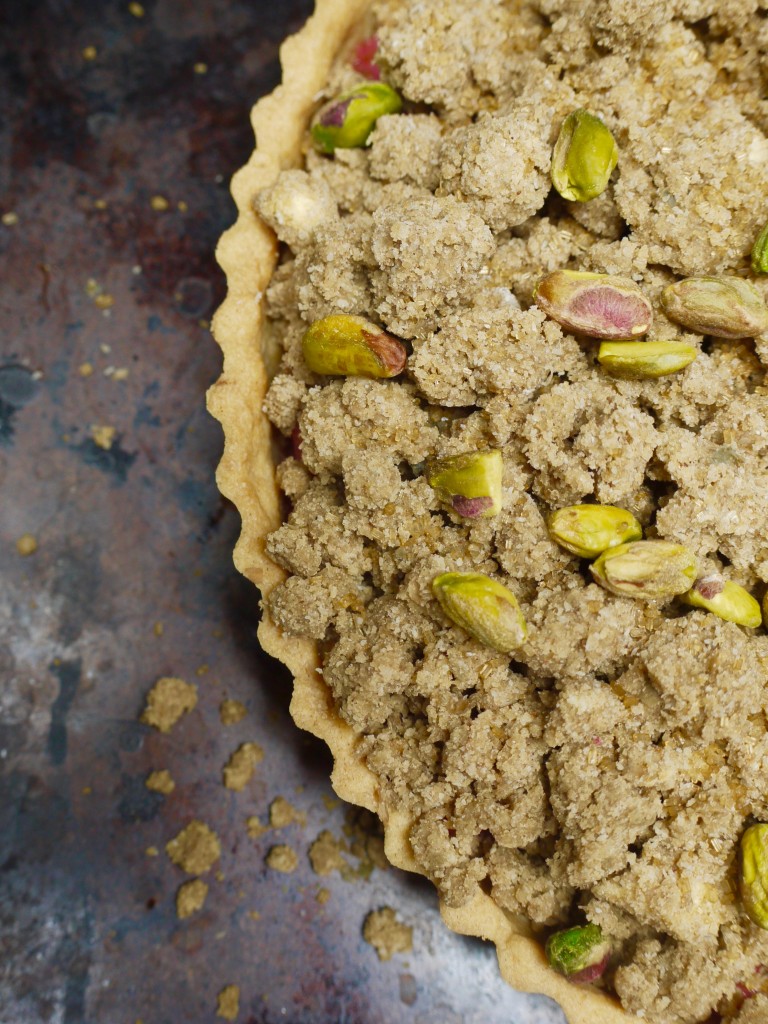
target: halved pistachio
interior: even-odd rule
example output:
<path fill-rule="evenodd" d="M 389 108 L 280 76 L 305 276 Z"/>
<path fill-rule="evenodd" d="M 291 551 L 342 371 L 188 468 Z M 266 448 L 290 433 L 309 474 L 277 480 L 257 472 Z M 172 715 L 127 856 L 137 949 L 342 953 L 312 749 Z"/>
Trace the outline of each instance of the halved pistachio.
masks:
<path fill-rule="evenodd" d="M 466 518 L 487 518 L 495 516 L 501 510 L 502 492 L 503 458 L 500 451 L 490 450 L 462 454 L 428 462 L 426 472 L 427 481 L 436 492 L 441 501 L 449 505 L 460 515 Z"/>
<path fill-rule="evenodd" d="M 545 944 L 545 955 L 553 968 L 573 982 L 586 983 L 595 981 L 603 974 L 609 963 L 611 952 L 611 944 L 604 936 L 600 927 L 593 924 L 563 930 L 551 935 Z"/>
<path fill-rule="evenodd" d="M 721 618 L 749 628 L 756 628 L 761 625 L 762 617 L 759 603 L 747 590 L 734 582 L 724 579 L 721 574 L 715 573 L 697 579 L 691 589 L 682 596 L 683 601 L 695 607 L 706 609 Z"/>
<path fill-rule="evenodd" d="M 630 340 L 647 333 L 652 321 L 652 306 L 638 286 L 630 279 L 618 276 L 568 270 L 558 270 L 544 277 L 537 285 L 533 294 L 535 302 L 549 316 L 570 331 L 596 338 L 610 340 Z"/>
<path fill-rule="evenodd" d="M 550 535 L 561 546 L 571 553 L 583 558 L 593 558 L 610 548 L 642 538 L 642 526 L 631 513 L 616 506 L 589 504 L 582 504 L 562 508 L 551 514 L 547 523 Z"/>
<path fill-rule="evenodd" d="M 744 908 L 751 920 L 761 928 L 768 929 L 768 824 L 758 823 L 746 829 L 741 839 L 741 859 L 739 881 L 740 894 Z"/>
<path fill-rule="evenodd" d="M 696 576 L 696 562 L 691 552 L 682 545 L 662 540 L 641 540 L 615 547 L 604 552 L 590 567 L 591 573 L 597 582 L 614 594 L 647 600 L 664 599 L 687 592 Z"/>
<path fill-rule="evenodd" d="M 597 357 L 599 362 L 612 376 L 624 379 L 652 379 L 678 372 L 690 364 L 699 354 L 694 346 L 683 343 L 670 341 L 641 342 L 621 341 L 619 342 L 602 342 Z"/>
<path fill-rule="evenodd" d="M 379 117 L 400 112 L 402 108 L 402 100 L 396 91 L 386 84 L 378 82 L 364 82 L 327 103 L 317 113 L 312 121 L 311 134 L 315 147 L 322 153 L 331 154 L 338 148 L 358 148 L 365 145 Z"/>
<path fill-rule="evenodd" d="M 754 273 L 759 274 L 768 274 L 768 222 L 756 239 L 751 254 L 751 266 Z"/>
<path fill-rule="evenodd" d="M 345 315 L 330 315 L 312 324 L 304 335 L 302 346 L 305 361 L 309 369 L 318 374 L 331 375 L 352 375 L 376 378 L 388 378 L 396 376 L 404 369 L 407 359 L 407 353 L 402 343 L 376 325 L 359 316 Z"/>
<path fill-rule="evenodd" d="M 432 591 L 448 618 L 482 643 L 502 653 L 509 653 L 523 644 L 527 635 L 526 623 L 514 594 L 500 582 L 484 574 L 461 572 L 450 572 L 436 576 L 432 582 Z"/>
<path fill-rule="evenodd" d="M 553 152 L 551 167 L 551 180 L 558 193 L 567 200 L 583 202 L 594 198 L 603 192 L 618 161 L 618 149 L 612 133 L 598 117 L 581 108 L 568 115 L 563 122 Z"/>
<path fill-rule="evenodd" d="M 661 298 L 662 305 L 668 317 L 687 328 L 701 334 L 730 339 L 758 336 L 768 330 L 768 310 L 759 292 L 750 282 L 735 276 L 687 278 L 668 286 L 663 290 Z"/>

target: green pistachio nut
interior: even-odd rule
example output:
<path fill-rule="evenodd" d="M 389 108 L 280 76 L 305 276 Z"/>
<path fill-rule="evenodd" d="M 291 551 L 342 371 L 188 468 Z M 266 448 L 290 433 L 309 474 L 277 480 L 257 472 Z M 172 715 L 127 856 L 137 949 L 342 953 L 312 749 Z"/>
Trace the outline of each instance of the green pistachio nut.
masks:
<path fill-rule="evenodd" d="M 753 922 L 762 928 L 768 929 L 768 824 L 758 823 L 747 828 L 741 839 L 741 858 L 739 882 L 740 893 L 744 909 Z"/>
<path fill-rule="evenodd" d="M 502 489 L 503 459 L 500 451 L 490 450 L 462 454 L 428 462 L 426 472 L 427 481 L 441 500 L 461 516 L 469 519 L 495 517 L 502 508 Z"/>
<path fill-rule="evenodd" d="M 683 595 L 683 600 L 692 606 L 705 609 L 725 620 L 750 628 L 756 628 L 761 625 L 762 617 L 759 603 L 746 589 L 731 581 L 725 580 L 718 572 L 697 579 L 691 589 Z"/>
<path fill-rule="evenodd" d="M 630 279 L 618 276 L 568 270 L 558 270 L 544 277 L 537 285 L 533 294 L 535 302 L 546 314 L 570 331 L 599 339 L 612 340 L 632 340 L 646 333 L 652 323 L 652 306 L 638 286 Z"/>
<path fill-rule="evenodd" d="M 670 341 L 640 342 L 624 341 L 622 342 L 601 342 L 597 358 L 599 362 L 612 376 L 624 379 L 652 379 L 675 373 L 685 368 L 697 357 L 698 351 L 694 346 L 683 343 Z"/>
<path fill-rule="evenodd" d="M 768 309 L 754 285 L 741 278 L 732 276 L 687 278 L 666 287 L 662 292 L 661 303 L 668 317 L 690 330 L 702 334 L 729 339 L 758 336 L 768 330 Z"/>
<path fill-rule="evenodd" d="M 365 146 L 378 119 L 383 115 L 400 113 L 403 101 L 396 91 L 386 84 L 378 82 L 364 82 L 327 103 L 315 115 L 311 128 L 311 134 L 316 150 L 330 155 L 338 148 L 357 148 Z"/>
<path fill-rule="evenodd" d="M 755 274 L 768 274 L 768 223 L 758 236 L 754 244 L 751 255 L 751 265 L 752 269 Z"/>
<path fill-rule="evenodd" d="M 594 579 L 613 594 L 648 600 L 665 599 L 687 592 L 695 579 L 697 572 L 695 559 L 691 552 L 682 545 L 662 540 L 640 540 L 615 547 L 603 552 L 590 567 Z"/>
<path fill-rule="evenodd" d="M 577 109 L 564 119 L 553 152 L 551 167 L 551 180 L 558 193 L 567 200 L 585 202 L 603 193 L 618 162 L 618 149 L 612 133 L 600 119 L 584 109 Z"/>
<path fill-rule="evenodd" d="M 588 504 L 563 507 L 551 514 L 547 522 L 550 535 L 559 545 L 574 555 L 585 558 L 594 558 L 608 549 L 640 539 L 642 535 L 642 526 L 631 513 L 616 506 Z"/>
<path fill-rule="evenodd" d="M 432 591 L 448 618 L 482 643 L 502 653 L 510 653 L 524 643 L 527 635 L 527 627 L 516 598 L 510 590 L 497 580 L 480 573 L 450 572 L 436 576 L 432 582 Z"/>
<path fill-rule="evenodd" d="M 763 598 L 762 606 L 763 616 L 763 622 L 767 629 L 768 627 L 768 590 Z"/>
<path fill-rule="evenodd" d="M 604 936 L 600 927 L 594 924 L 589 924 L 560 931 L 550 936 L 545 945 L 545 954 L 549 962 L 550 966 L 573 982 L 586 983 L 595 981 L 603 974 L 609 963 L 611 952 L 611 944 Z"/>
<path fill-rule="evenodd" d="M 305 364 L 315 373 L 327 375 L 350 375 L 377 378 L 388 378 L 396 376 L 404 369 L 407 359 L 406 349 L 400 341 L 377 326 L 361 317 L 349 315 L 330 315 L 312 324 L 304 335 L 302 345 Z"/>

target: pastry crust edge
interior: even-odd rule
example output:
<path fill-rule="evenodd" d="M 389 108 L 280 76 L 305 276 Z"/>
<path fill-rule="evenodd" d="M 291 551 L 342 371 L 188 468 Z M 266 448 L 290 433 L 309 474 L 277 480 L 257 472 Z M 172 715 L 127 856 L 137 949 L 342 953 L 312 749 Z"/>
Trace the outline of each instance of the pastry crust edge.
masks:
<path fill-rule="evenodd" d="M 235 224 L 221 236 L 215 255 L 227 279 L 227 297 L 215 314 L 211 330 L 224 356 L 223 372 L 207 393 L 208 410 L 222 425 L 225 441 L 216 477 L 220 492 L 235 504 L 243 526 L 233 557 L 237 569 L 259 588 L 264 598 L 287 574 L 267 556 L 265 545 L 267 535 L 282 524 L 281 501 L 275 478 L 271 426 L 261 408 L 269 379 L 260 341 L 264 317 L 264 294 L 277 261 L 278 249 L 273 233 L 256 215 L 252 201 L 256 193 L 273 182 L 281 170 L 300 165 L 303 134 L 335 58 L 363 18 L 371 0 L 316 0 L 314 13 L 300 31 L 281 46 L 282 83 L 253 107 L 250 115 L 257 146 L 246 165 L 233 176 L 231 191 L 239 213 Z M 290 709 L 295 724 L 325 741 L 333 756 L 332 786 L 341 799 L 376 812 L 384 826 L 386 856 L 395 867 L 422 874 L 409 846 L 409 816 L 383 805 L 375 778 L 357 752 L 360 736 L 336 714 L 330 693 L 320 673 L 317 645 L 311 640 L 284 636 L 265 611 L 257 633 L 263 649 L 287 666 L 295 679 Z M 629 1024 L 632 1018 L 607 994 L 571 984 L 548 967 L 541 944 L 529 935 L 523 920 L 503 911 L 479 886 L 473 900 L 459 909 L 440 904 L 442 919 L 455 932 L 492 941 L 496 946 L 501 974 L 508 984 L 519 991 L 548 995 L 562 1007 L 570 1024 Z"/>

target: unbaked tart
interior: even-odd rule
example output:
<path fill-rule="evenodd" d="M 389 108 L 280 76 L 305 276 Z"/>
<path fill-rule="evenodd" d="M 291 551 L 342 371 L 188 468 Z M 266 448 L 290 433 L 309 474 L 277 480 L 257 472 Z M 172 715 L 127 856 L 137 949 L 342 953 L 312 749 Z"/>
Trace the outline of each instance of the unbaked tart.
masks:
<path fill-rule="evenodd" d="M 768 1020 L 768 642 L 762 616 L 768 573 L 768 231 L 768 9 L 751 0 L 415 0 L 318 0 L 315 16 L 282 48 L 284 83 L 252 111 L 257 150 L 232 183 L 239 217 L 218 246 L 229 292 L 213 323 L 225 365 L 209 401 L 227 436 L 218 482 L 243 517 L 235 564 L 263 593 L 262 645 L 293 672 L 295 722 L 325 740 L 336 758 L 332 781 L 339 795 L 380 815 L 391 863 L 433 879 L 448 926 L 495 942 L 503 976 L 513 987 L 554 996 L 573 1024 L 618 1024 L 638 1017 L 659 1024 Z"/>

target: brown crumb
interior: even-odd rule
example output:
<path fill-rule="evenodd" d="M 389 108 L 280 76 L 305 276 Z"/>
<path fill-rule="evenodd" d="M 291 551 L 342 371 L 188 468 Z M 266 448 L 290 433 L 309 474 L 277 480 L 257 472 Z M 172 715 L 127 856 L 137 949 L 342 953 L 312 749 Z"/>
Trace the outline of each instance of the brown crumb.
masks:
<path fill-rule="evenodd" d="M 248 911 L 248 917 L 253 920 L 257 921 L 261 919 L 261 912 L 254 910 L 250 910 L 252 911 Z"/>
<path fill-rule="evenodd" d="M 195 819 L 172 840 L 167 843 L 165 849 L 172 862 L 189 874 L 205 874 L 219 859 L 222 852 L 217 834 L 204 823 Z"/>
<path fill-rule="evenodd" d="M 298 865 L 298 857 L 293 848 L 287 845 L 281 844 L 272 847 L 268 852 L 265 861 L 268 867 L 274 870 L 284 873 L 291 873 L 295 871 Z"/>
<path fill-rule="evenodd" d="M 221 702 L 219 709 L 220 722 L 224 725 L 228 725 L 235 724 L 242 720 L 247 714 L 247 709 L 241 702 L 231 699 L 226 699 Z"/>
<path fill-rule="evenodd" d="M 163 733 L 168 733 L 183 714 L 194 709 L 197 703 L 197 691 L 195 686 L 175 677 L 161 677 L 148 693 L 146 705 L 140 720 L 146 724 L 153 726 Z"/>
<path fill-rule="evenodd" d="M 202 75 L 206 74 L 208 70 L 208 65 L 203 62 L 198 62 L 193 65 L 193 69 L 195 74 Z"/>
<path fill-rule="evenodd" d="M 4 226 L 14 226 L 18 223 L 19 219 L 17 214 L 12 211 L 8 211 L 3 214 L 1 219 Z"/>
<path fill-rule="evenodd" d="M 331 894 L 329 890 L 324 887 L 322 887 L 317 890 L 315 897 L 318 904 L 323 905 L 327 904 L 330 898 Z"/>
<path fill-rule="evenodd" d="M 202 908 L 205 902 L 209 888 L 207 884 L 202 879 L 196 878 L 182 884 L 176 894 L 176 905 L 177 915 L 179 919 L 187 918 Z"/>
<path fill-rule="evenodd" d="M 342 872 L 348 870 L 349 866 L 347 862 L 342 856 L 341 852 L 344 847 L 328 830 L 323 830 L 308 850 L 312 870 L 317 874 L 323 876 L 329 875 L 335 870 Z"/>
<path fill-rule="evenodd" d="M 268 827 L 262 824 L 259 817 L 256 815 L 251 815 L 246 820 L 246 827 L 248 835 L 251 839 L 256 839 L 268 831 Z"/>
<path fill-rule="evenodd" d="M 152 791 L 160 793 L 164 795 L 169 795 L 175 790 L 175 783 L 169 771 L 165 769 L 150 772 L 145 782 L 146 788 Z"/>
<path fill-rule="evenodd" d="M 306 825 L 306 814 L 296 808 L 288 801 L 282 797 L 277 797 L 272 802 L 269 809 L 270 819 L 270 824 L 272 828 L 283 828 L 295 823 L 303 827 Z"/>
<path fill-rule="evenodd" d="M 257 743 L 248 742 L 243 744 L 233 752 L 223 770 L 224 784 L 227 788 L 237 791 L 242 791 L 254 774 L 255 768 L 263 758 L 263 750 Z"/>
<path fill-rule="evenodd" d="M 93 424 L 90 429 L 91 436 L 95 444 L 106 451 L 110 450 L 114 442 L 117 431 L 114 426 Z"/>
<path fill-rule="evenodd" d="M 157 847 L 153 846 L 148 846 L 145 851 L 145 855 L 149 857 L 156 857 L 159 855 L 159 851 Z"/>
<path fill-rule="evenodd" d="M 96 46 L 90 45 L 83 48 L 82 52 L 82 56 L 84 60 L 91 61 L 95 60 L 97 56 L 97 51 Z"/>
<path fill-rule="evenodd" d="M 25 533 L 18 538 L 16 542 L 16 547 L 20 556 L 28 556 L 36 552 L 38 548 L 38 542 L 34 535 L 29 533 Z"/>
<path fill-rule="evenodd" d="M 230 1021 L 234 1021 L 237 1017 L 239 1012 L 239 1002 L 240 990 L 237 985 L 231 984 L 226 986 L 218 993 L 217 1002 L 217 1016 Z"/>
<path fill-rule="evenodd" d="M 154 211 L 161 212 L 168 210 L 170 204 L 167 198 L 161 195 L 156 195 L 151 198 L 150 203 L 151 207 Z"/>
<path fill-rule="evenodd" d="M 389 961 L 395 953 L 406 953 L 412 950 L 412 940 L 413 928 L 397 920 L 395 911 L 389 907 L 385 907 L 368 914 L 363 925 L 363 937 L 366 942 L 372 945 L 381 961 Z"/>
<path fill-rule="evenodd" d="M 164 634 L 164 626 L 161 621 L 157 621 L 154 625 L 153 630 L 155 636 L 160 637 Z"/>
<path fill-rule="evenodd" d="M 78 374 L 82 377 L 86 378 L 91 376 L 93 374 L 94 370 L 92 363 L 86 361 L 81 364 L 78 368 Z"/>
<path fill-rule="evenodd" d="M 137 18 L 142 18 L 145 14 L 145 10 L 142 4 L 136 0 L 132 0 L 128 5 L 129 14 L 130 13 Z"/>

